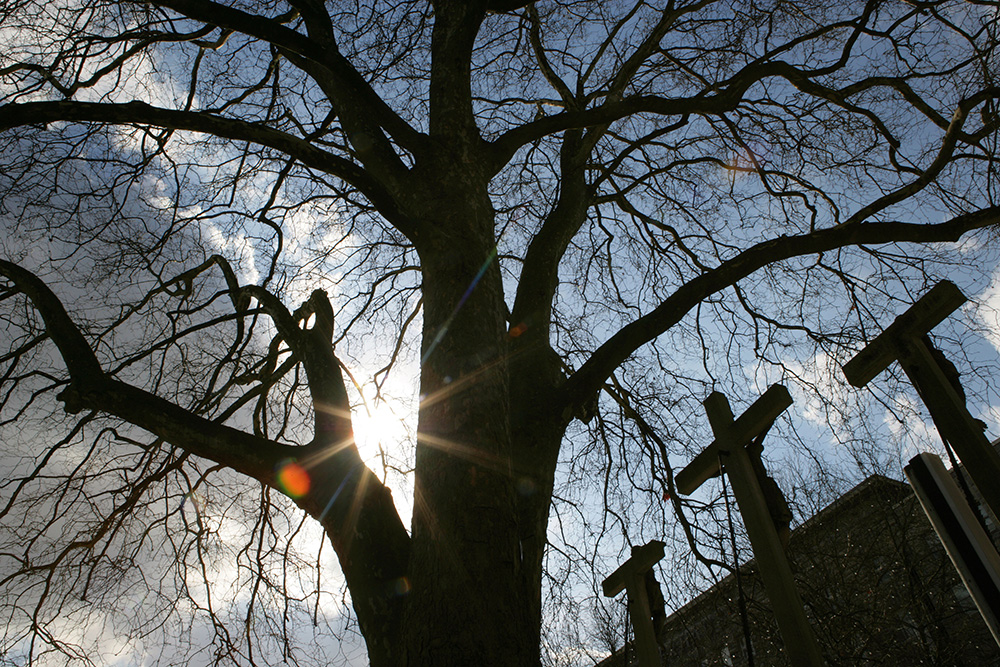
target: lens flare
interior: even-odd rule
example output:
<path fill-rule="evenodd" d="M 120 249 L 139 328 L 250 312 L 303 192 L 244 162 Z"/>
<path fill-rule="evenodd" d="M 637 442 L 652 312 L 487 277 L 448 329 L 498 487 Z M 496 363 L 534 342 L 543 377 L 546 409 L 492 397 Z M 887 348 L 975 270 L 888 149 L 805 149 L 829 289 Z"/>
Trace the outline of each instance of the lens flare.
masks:
<path fill-rule="evenodd" d="M 206 505 L 206 498 L 196 491 L 191 491 L 183 496 L 180 507 L 182 513 L 188 505 L 192 506 L 195 512 L 198 514 L 204 513 Z"/>
<path fill-rule="evenodd" d="M 391 594 L 397 597 L 402 597 L 408 594 L 411 589 L 411 585 L 407 577 L 403 576 L 389 582 L 389 587 Z"/>
<path fill-rule="evenodd" d="M 279 464 L 277 468 L 277 481 L 279 486 L 284 493 L 294 499 L 300 498 L 308 493 L 310 488 L 310 478 L 308 473 L 303 467 L 293 460 L 286 460 Z"/>

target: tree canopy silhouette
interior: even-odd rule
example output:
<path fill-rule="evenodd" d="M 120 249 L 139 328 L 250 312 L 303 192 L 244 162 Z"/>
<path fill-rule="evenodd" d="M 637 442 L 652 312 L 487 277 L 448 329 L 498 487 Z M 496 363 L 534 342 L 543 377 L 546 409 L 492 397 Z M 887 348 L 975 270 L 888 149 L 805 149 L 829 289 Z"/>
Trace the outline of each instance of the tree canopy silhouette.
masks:
<path fill-rule="evenodd" d="M 699 451 L 699 401 L 714 386 L 749 395 L 755 368 L 802 379 L 802 363 L 841 358 L 878 328 L 878 320 L 945 271 L 982 287 L 998 218 L 998 2 L 989 1 L 763 1 L 257 0 L 17 1 L 0 6 L 0 144 L 3 425 L 7 447 L 0 521 L 0 604 L 7 629 L 0 648 L 14 663 L 29 657 L 84 661 L 102 625 L 141 644 L 162 633 L 182 639 L 160 657 L 245 664 L 330 659 L 298 634 L 319 620 L 324 587 L 291 540 L 319 526 L 335 551 L 371 664 L 538 665 L 545 612 L 556 583 L 579 587 L 567 564 L 594 561 L 604 542 L 638 522 L 670 485 L 668 454 Z M 351 429 L 362 400 L 395 391 L 413 405 L 412 439 L 379 453 L 359 451 Z"/>

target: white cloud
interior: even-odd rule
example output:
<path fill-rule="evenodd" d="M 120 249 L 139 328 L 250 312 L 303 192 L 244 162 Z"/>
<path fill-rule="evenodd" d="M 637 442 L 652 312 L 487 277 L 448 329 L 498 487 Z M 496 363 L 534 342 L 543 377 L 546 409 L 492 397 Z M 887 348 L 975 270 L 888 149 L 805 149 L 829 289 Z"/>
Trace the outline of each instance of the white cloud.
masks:
<path fill-rule="evenodd" d="M 850 438 L 850 425 L 845 422 L 843 414 L 837 410 L 830 410 L 830 406 L 849 406 L 854 400 L 856 391 L 845 382 L 840 367 L 842 363 L 825 352 L 821 351 L 803 362 L 792 360 L 783 360 L 782 365 L 795 380 L 785 382 L 795 402 L 789 410 L 793 411 L 795 417 L 823 430 L 829 429 L 846 440 Z M 756 374 L 757 386 L 763 389 L 776 381 L 776 369 L 758 365 L 759 370 Z"/>
<path fill-rule="evenodd" d="M 974 310 L 974 315 L 982 324 L 986 331 L 985 335 L 994 348 L 1000 353 L 1000 268 L 993 275 L 990 286 L 974 298 L 981 305 Z"/>
<path fill-rule="evenodd" d="M 896 395 L 894 400 L 902 415 L 907 416 L 906 422 L 902 423 L 892 411 L 886 410 L 883 415 L 883 422 L 895 440 L 900 443 L 902 456 L 905 461 L 920 453 L 926 451 L 930 443 L 939 443 L 940 439 L 935 427 L 920 417 L 924 412 L 923 406 L 912 397 L 904 395 Z"/>
<path fill-rule="evenodd" d="M 256 264 L 254 243 L 244 233 L 226 235 L 219 227 L 211 223 L 205 223 L 203 228 L 209 244 L 220 253 L 235 259 L 234 271 L 236 270 L 241 284 L 257 284 L 260 279 L 260 273 Z"/>

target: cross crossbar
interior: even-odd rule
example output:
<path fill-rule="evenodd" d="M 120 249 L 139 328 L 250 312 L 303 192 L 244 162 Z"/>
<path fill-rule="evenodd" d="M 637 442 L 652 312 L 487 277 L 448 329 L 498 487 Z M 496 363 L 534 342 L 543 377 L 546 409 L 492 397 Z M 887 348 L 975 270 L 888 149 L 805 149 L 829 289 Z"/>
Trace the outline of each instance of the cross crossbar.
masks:
<path fill-rule="evenodd" d="M 954 283 L 946 280 L 938 283 L 906 311 L 897 317 L 894 322 L 862 350 L 843 366 L 843 372 L 852 386 L 863 387 L 902 355 L 900 346 L 905 340 L 926 334 L 968 300 Z"/>
<path fill-rule="evenodd" d="M 654 540 L 637 549 L 630 558 L 601 583 L 605 597 L 613 597 L 626 588 L 631 576 L 641 576 L 663 558 L 665 554 L 663 542 Z"/>
<path fill-rule="evenodd" d="M 675 476 L 675 485 L 679 493 L 686 495 L 690 494 L 709 478 L 719 473 L 719 451 L 722 446 L 724 454 L 732 446 L 744 446 L 772 425 L 776 418 L 793 403 L 786 386 L 774 384 L 738 418 L 728 426 L 728 437 L 721 442 L 718 437 L 689 464 Z M 705 401 L 706 408 L 719 404 L 716 394 L 724 399 L 722 393 L 714 392 Z"/>

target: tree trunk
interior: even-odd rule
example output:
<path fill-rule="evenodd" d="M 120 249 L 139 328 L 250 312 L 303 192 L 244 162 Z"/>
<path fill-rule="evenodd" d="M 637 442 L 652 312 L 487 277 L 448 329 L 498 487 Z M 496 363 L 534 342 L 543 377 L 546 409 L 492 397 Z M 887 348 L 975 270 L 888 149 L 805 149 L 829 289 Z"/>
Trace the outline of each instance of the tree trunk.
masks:
<path fill-rule="evenodd" d="M 509 388 L 505 308 L 500 271 L 495 256 L 494 213 L 485 189 L 485 179 L 470 177 L 469 156 L 441 162 L 428 172 L 441 175 L 432 182 L 449 184 L 424 189 L 420 204 L 422 217 L 433 222 L 421 228 L 432 231 L 417 241 L 423 272 L 424 315 L 420 406 L 410 569 L 411 591 L 404 628 L 407 665 L 527 665 L 539 663 L 538 646 L 522 578 L 512 474 Z"/>

